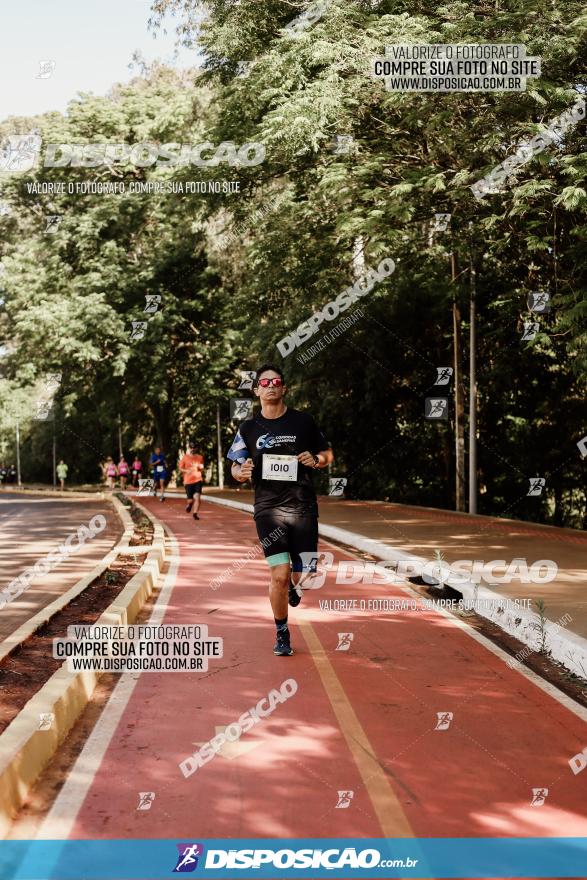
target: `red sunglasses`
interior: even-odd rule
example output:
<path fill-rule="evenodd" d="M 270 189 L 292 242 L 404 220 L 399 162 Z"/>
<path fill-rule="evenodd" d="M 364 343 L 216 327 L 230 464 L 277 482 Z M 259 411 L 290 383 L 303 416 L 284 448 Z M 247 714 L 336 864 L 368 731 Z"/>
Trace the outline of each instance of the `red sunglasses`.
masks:
<path fill-rule="evenodd" d="M 275 387 L 281 387 L 284 383 L 280 377 L 275 377 L 273 378 L 263 378 L 258 381 L 258 385 L 264 388 L 268 387 L 272 385 Z"/>

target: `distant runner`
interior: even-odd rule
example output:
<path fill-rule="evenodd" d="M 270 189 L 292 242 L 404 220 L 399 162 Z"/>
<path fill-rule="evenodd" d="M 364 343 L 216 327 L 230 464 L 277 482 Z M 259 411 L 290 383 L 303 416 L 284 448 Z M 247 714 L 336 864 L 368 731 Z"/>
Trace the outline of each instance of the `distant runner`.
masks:
<path fill-rule="evenodd" d="M 165 485 L 167 478 L 167 468 L 165 456 L 161 451 L 161 447 L 156 447 L 154 452 L 150 459 L 150 463 L 153 471 L 154 487 L 153 493 L 156 497 L 158 487 L 161 491 L 160 500 L 162 503 L 165 499 Z"/>
<path fill-rule="evenodd" d="M 115 486 L 115 481 L 118 474 L 117 468 L 111 456 L 108 456 L 104 467 L 104 471 L 106 478 L 108 486 L 112 492 Z"/>
<path fill-rule="evenodd" d="M 188 452 L 182 458 L 179 463 L 179 469 L 182 473 L 184 485 L 188 502 L 186 506 L 186 512 L 190 513 L 195 506 L 193 518 L 199 521 L 199 510 L 203 485 L 203 478 L 204 460 L 202 455 L 196 453 L 196 447 L 194 443 L 189 443 L 188 448 Z"/>
<path fill-rule="evenodd" d="M 142 471 L 142 463 L 140 459 L 136 455 L 132 465 L 132 482 L 133 486 L 137 487 L 139 483 L 139 479 L 141 475 Z"/>
<path fill-rule="evenodd" d="M 129 473 L 129 466 L 124 456 L 122 456 L 119 461 L 118 468 L 118 472 L 120 476 L 120 480 L 121 488 L 123 491 L 125 490 Z"/>
<path fill-rule="evenodd" d="M 65 487 L 65 480 L 67 479 L 68 471 L 68 465 L 61 459 L 59 463 L 56 468 L 56 473 L 58 478 L 60 482 L 60 490 L 63 491 Z"/>
<path fill-rule="evenodd" d="M 233 478 L 242 483 L 251 478 L 255 490 L 254 515 L 257 532 L 271 571 L 270 600 L 277 630 L 274 655 L 287 656 L 293 654 L 288 626 L 288 601 L 293 608 L 300 603 L 302 583 L 315 568 L 318 537 L 318 510 L 316 494 L 313 485 L 312 470 L 326 466 L 333 461 L 333 455 L 323 435 L 310 414 L 286 407 L 284 400 L 287 390 L 281 369 L 266 363 L 256 373 L 254 392 L 261 402 L 261 412 L 242 422 L 228 454 Z"/>

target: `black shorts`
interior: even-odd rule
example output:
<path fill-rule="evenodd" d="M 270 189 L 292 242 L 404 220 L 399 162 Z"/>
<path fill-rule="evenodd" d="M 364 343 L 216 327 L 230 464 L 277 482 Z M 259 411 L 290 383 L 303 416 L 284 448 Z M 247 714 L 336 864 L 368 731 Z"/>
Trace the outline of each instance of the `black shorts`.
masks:
<path fill-rule="evenodd" d="M 276 512 L 265 512 L 258 515 L 255 520 L 258 535 L 263 548 L 265 557 L 270 567 L 291 562 L 293 571 L 299 572 L 315 570 L 317 558 L 318 530 L 318 517 L 311 515 L 301 515 Z"/>
<path fill-rule="evenodd" d="M 196 493 L 202 493 L 203 481 L 197 481 L 199 482 L 189 484 L 185 484 L 184 488 L 185 488 L 187 498 L 191 500 Z"/>

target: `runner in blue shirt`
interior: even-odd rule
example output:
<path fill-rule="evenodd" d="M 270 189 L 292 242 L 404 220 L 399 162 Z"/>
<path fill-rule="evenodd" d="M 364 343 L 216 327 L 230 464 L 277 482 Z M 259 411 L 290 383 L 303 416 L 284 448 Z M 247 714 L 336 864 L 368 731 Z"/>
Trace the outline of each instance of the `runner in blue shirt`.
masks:
<path fill-rule="evenodd" d="M 162 503 L 165 499 L 165 486 L 168 474 L 165 456 L 161 451 L 161 447 L 156 447 L 155 450 L 150 459 L 150 463 L 154 481 L 154 495 L 157 495 L 157 488 L 160 488 L 161 492 L 160 500 Z"/>

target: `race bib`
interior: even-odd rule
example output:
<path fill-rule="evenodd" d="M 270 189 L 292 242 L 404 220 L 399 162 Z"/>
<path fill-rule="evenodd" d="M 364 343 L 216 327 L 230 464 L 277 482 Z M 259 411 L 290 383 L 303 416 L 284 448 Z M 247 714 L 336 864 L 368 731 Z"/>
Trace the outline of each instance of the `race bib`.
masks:
<path fill-rule="evenodd" d="M 160 465 L 159 464 L 156 468 L 157 473 L 158 472 L 162 472 L 165 470 L 164 466 Z"/>
<path fill-rule="evenodd" d="M 297 481 L 298 464 L 298 460 L 296 456 L 288 455 L 282 455 L 264 454 L 262 457 L 262 478 L 268 480 Z"/>

